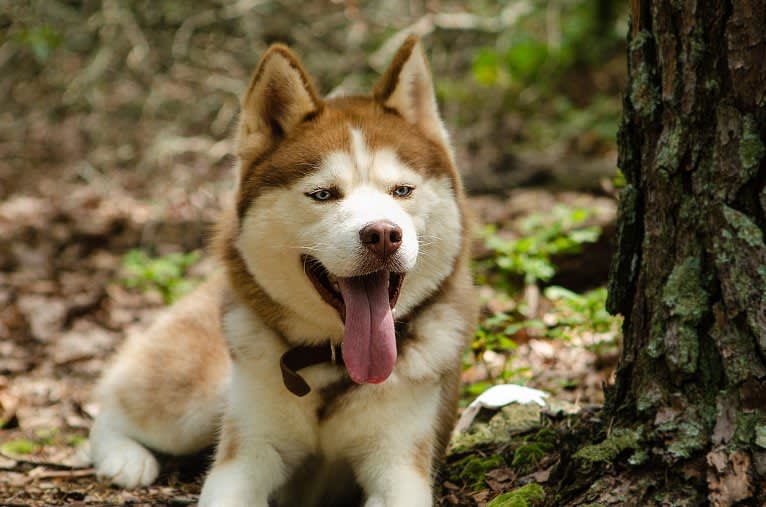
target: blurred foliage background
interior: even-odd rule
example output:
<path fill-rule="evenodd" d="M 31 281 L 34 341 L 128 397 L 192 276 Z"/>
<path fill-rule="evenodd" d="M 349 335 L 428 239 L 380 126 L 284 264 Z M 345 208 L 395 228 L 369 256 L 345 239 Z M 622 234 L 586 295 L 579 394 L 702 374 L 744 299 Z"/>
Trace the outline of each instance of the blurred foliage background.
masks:
<path fill-rule="evenodd" d="M 41 185 L 41 178 L 98 180 L 102 175 L 152 197 L 174 192 L 156 178 L 159 170 L 176 186 L 204 183 L 230 165 L 228 135 L 237 115 L 238 97 L 264 49 L 274 41 L 286 42 L 300 54 L 324 93 L 367 91 L 407 33 L 420 34 L 431 59 L 442 110 L 453 135 L 470 190 L 500 192 L 513 185 L 548 184 L 592 190 L 614 170 L 614 136 L 620 108 L 619 94 L 624 80 L 624 36 L 627 20 L 626 3 L 614 0 L 539 0 L 454 2 L 441 0 L 389 1 L 205 0 L 190 2 L 178 0 L 1 0 L 0 5 L 0 198 Z M 146 188 L 148 175 L 154 188 Z"/>

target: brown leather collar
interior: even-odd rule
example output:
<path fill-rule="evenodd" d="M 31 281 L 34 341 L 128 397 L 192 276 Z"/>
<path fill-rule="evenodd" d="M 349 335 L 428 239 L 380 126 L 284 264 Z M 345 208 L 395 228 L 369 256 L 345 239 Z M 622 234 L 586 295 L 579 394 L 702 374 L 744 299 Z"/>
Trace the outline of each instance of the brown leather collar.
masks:
<path fill-rule="evenodd" d="M 298 346 L 290 349 L 281 356 L 280 365 L 284 384 L 288 390 L 297 396 L 302 397 L 309 393 L 312 390 L 305 380 L 298 372 L 298 370 L 326 362 L 330 362 L 342 366 L 343 362 L 341 348 L 329 343 L 323 345 L 309 346 Z"/>
<path fill-rule="evenodd" d="M 298 372 L 298 370 L 326 362 L 331 362 L 340 366 L 344 366 L 341 347 L 327 342 L 325 344 L 308 346 L 297 346 L 290 349 L 281 356 L 280 367 L 284 384 L 289 391 L 297 396 L 302 397 L 308 394 L 311 390 L 310 386 Z M 401 352 L 401 342 L 409 335 L 410 319 L 403 319 L 395 323 L 395 328 L 397 348 Z"/>

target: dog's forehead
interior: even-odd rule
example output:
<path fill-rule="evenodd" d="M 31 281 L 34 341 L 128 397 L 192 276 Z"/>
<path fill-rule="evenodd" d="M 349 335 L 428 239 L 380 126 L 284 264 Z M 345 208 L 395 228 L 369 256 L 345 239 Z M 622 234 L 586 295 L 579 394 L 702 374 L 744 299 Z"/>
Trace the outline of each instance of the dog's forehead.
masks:
<path fill-rule="evenodd" d="M 392 185 L 398 183 L 417 184 L 424 178 L 417 170 L 408 166 L 397 154 L 394 146 L 370 146 L 364 131 L 350 123 L 347 127 L 351 142 L 345 147 L 328 153 L 322 157 L 318 170 L 304 179 L 303 184 L 311 186 L 339 185 L 348 188 L 356 185 L 365 184 Z"/>
<path fill-rule="evenodd" d="M 353 160 L 364 159 L 365 155 L 372 157 L 394 157 L 400 165 L 424 177 L 447 178 L 457 188 L 457 172 L 453 165 L 446 146 L 428 138 L 416 127 L 367 97 L 345 97 L 328 101 L 322 112 L 315 118 L 296 129 L 295 133 L 281 142 L 279 146 L 261 160 L 243 161 L 238 204 L 238 212 L 241 217 L 254 198 L 271 188 L 289 188 L 308 177 L 312 177 L 322 170 L 328 157 L 341 153 Z M 384 163 L 376 167 L 385 167 Z"/>

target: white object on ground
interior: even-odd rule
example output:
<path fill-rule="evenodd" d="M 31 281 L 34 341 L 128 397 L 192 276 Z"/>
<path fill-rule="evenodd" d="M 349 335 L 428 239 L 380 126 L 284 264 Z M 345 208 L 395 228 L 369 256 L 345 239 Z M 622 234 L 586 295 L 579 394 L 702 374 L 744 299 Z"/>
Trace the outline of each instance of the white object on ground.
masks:
<path fill-rule="evenodd" d="M 469 404 L 463 412 L 455 427 L 455 432 L 461 432 L 468 428 L 475 418 L 481 408 L 500 408 L 515 402 L 522 404 L 535 403 L 542 407 L 546 405 L 545 399 L 549 394 L 540 390 L 512 384 L 502 384 L 490 387 Z"/>

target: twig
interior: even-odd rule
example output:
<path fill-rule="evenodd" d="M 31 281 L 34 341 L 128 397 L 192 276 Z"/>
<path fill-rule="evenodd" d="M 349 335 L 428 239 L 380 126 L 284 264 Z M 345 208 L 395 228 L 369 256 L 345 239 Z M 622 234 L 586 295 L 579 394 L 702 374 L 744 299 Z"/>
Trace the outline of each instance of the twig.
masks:
<path fill-rule="evenodd" d="M 519 18 L 531 10 L 530 2 L 522 1 L 520 2 L 513 2 L 503 9 L 499 16 L 493 17 L 483 16 L 465 12 L 426 14 L 416 21 L 393 35 L 369 58 L 370 65 L 377 70 L 383 69 L 406 37 L 413 34 L 423 38 L 438 28 L 448 30 L 479 31 L 479 32 L 498 33 L 506 30 L 515 24 Z"/>
<path fill-rule="evenodd" d="M 51 468 L 59 470 L 69 470 L 69 471 L 82 469 L 82 467 L 78 467 L 55 462 L 31 459 L 20 456 L 10 455 L 0 452 L 0 456 L 1 456 L 14 461 L 20 464 L 26 464 Z"/>
<path fill-rule="evenodd" d="M 96 474 L 95 468 L 87 468 L 89 469 L 73 470 L 54 470 L 48 471 L 42 470 L 37 473 L 30 472 L 29 477 L 30 480 L 58 478 L 75 478 L 92 476 Z"/>
<path fill-rule="evenodd" d="M 147 68 L 146 58 L 150 51 L 150 46 L 146 37 L 135 18 L 130 10 L 121 6 L 114 0 L 108 0 L 104 2 L 104 16 L 107 21 L 121 26 L 125 34 L 133 47 L 129 53 L 126 61 L 129 67 L 137 70 L 141 70 L 148 75 L 151 75 L 150 69 Z"/>
<path fill-rule="evenodd" d="M 172 55 L 176 58 L 183 58 L 187 53 L 190 40 L 196 29 L 200 27 L 214 23 L 217 19 L 216 11 L 213 8 L 199 13 L 190 17 L 183 22 L 176 32 L 172 46 Z"/>

